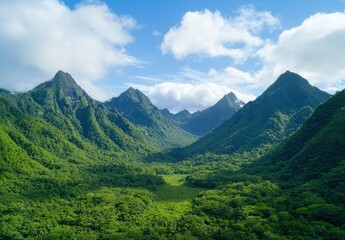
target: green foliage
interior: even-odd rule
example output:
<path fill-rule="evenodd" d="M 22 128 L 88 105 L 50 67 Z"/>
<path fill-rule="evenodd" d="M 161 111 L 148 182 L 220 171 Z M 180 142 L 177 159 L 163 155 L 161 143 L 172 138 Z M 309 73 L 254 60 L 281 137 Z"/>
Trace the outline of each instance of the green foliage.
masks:
<path fill-rule="evenodd" d="M 340 92 L 318 108 L 315 112 L 295 134 L 265 157 L 259 159 L 272 145 L 257 146 L 246 151 L 229 155 L 212 153 L 197 154 L 178 162 L 171 162 L 170 156 L 157 152 L 157 146 L 151 143 L 142 131 L 118 113 L 89 98 L 68 74 L 59 72 L 54 79 L 25 94 L 0 94 L 0 239 L 285 239 L 314 239 L 345 240 L 345 200 L 344 121 L 345 92 Z M 267 121 L 263 121 L 266 130 L 261 132 L 256 140 L 265 141 L 269 139 L 282 138 L 297 127 L 310 112 L 311 107 L 304 107 L 291 115 L 274 109 L 264 117 Z M 299 87 L 286 95 L 299 96 L 298 90 L 313 92 L 306 101 L 316 103 L 324 94 L 300 82 Z M 277 86 L 267 89 L 269 94 L 275 94 Z M 279 86 L 286 87 L 291 79 L 284 80 Z M 150 162 L 140 161 L 154 155 Z"/>
<path fill-rule="evenodd" d="M 311 180 L 320 178 L 328 184 L 327 190 L 330 187 L 336 188 L 339 183 L 341 187 L 343 177 L 340 172 L 344 169 L 345 141 L 344 137 L 345 131 L 345 112 L 344 108 L 345 104 L 345 92 L 343 91 L 338 93 L 323 104 L 318 107 L 313 114 L 298 131 L 270 153 L 255 163 L 253 163 L 252 170 L 256 172 L 267 173 L 273 177 L 283 181 L 285 185 L 297 185 Z"/>
<path fill-rule="evenodd" d="M 170 148 L 186 146 L 196 140 L 197 137 L 185 131 L 179 127 L 173 124 L 163 115 L 161 113 L 157 107 L 153 105 L 149 99 L 142 93 L 138 90 L 130 88 L 118 97 L 114 98 L 104 104 L 109 108 L 117 110 L 125 117 L 135 124 L 139 128 L 144 131 L 149 138 L 158 145 L 163 148 Z"/>
<path fill-rule="evenodd" d="M 290 72 L 286 72 L 278 78 L 276 82 L 272 85 L 260 96 L 254 101 L 248 103 L 228 120 L 216 129 L 203 137 L 191 145 L 178 151 L 172 152 L 172 155 L 179 159 L 183 159 L 192 155 L 210 152 L 221 154 L 231 154 L 237 152 L 248 152 L 258 148 L 270 148 L 279 143 L 287 136 L 297 129 L 309 115 L 311 109 L 315 109 L 318 105 L 329 98 L 328 94 L 312 86 L 304 79 L 298 75 Z"/>

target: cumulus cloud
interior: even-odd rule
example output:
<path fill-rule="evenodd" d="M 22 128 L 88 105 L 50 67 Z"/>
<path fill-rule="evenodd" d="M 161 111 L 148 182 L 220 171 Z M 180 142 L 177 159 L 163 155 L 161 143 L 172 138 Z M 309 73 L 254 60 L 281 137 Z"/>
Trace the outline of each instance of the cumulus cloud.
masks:
<path fill-rule="evenodd" d="M 345 12 L 337 12 L 335 13 L 318 13 L 308 18 L 299 26 L 286 30 L 281 33 L 277 42 L 268 44 L 259 51 L 259 57 L 262 59 L 263 69 L 257 73 L 257 79 L 275 78 L 284 71 L 288 69 L 297 72 L 309 80 L 313 84 L 326 90 L 335 91 L 333 90 L 345 87 L 345 63 L 344 59 L 345 45 Z"/>
<path fill-rule="evenodd" d="M 73 75 L 80 85 L 86 89 L 92 96 L 100 100 L 108 98 L 94 82 L 105 76 L 111 68 L 118 66 L 139 64 L 138 60 L 126 52 L 125 45 L 133 41 L 130 31 L 136 27 L 136 23 L 133 18 L 126 16 L 119 16 L 112 12 L 105 4 L 87 3 L 78 5 L 72 10 L 58 0 L 48 0 L 42 1 L 38 0 L 28 1 L 15 0 L 11 1 L 1 1 L 0 6 L 0 83 L 2 87 L 18 91 L 28 90 L 43 81 L 50 79 L 60 69 Z"/>
<path fill-rule="evenodd" d="M 159 109 L 168 108 L 172 112 L 178 112 L 184 109 L 186 109 L 193 112 L 204 109 L 216 103 L 220 98 L 232 90 L 226 86 L 222 86 L 212 83 L 193 84 L 187 83 L 165 82 L 152 86 L 143 86 L 132 84 L 133 87 L 136 87 L 144 92 Z"/>
<path fill-rule="evenodd" d="M 240 9 L 238 17 L 230 18 L 226 18 L 218 11 L 212 12 L 207 9 L 203 11 L 187 12 L 183 17 L 179 26 L 172 27 L 165 35 L 161 45 L 161 49 L 164 54 L 169 53 L 173 54 L 175 58 L 180 59 L 184 58 L 190 55 L 196 55 L 204 57 L 223 57 L 221 56 L 231 57 L 236 62 L 240 62 L 244 60 L 254 52 L 254 50 L 263 45 L 264 40 L 260 38 L 258 34 L 265 28 L 274 29 L 280 26 L 280 21 L 268 12 L 258 12 L 252 7 L 248 6 Z"/>
<path fill-rule="evenodd" d="M 154 30 L 153 32 L 152 30 L 152 35 L 157 37 L 162 35 L 158 30 Z"/>
<path fill-rule="evenodd" d="M 174 113 L 186 109 L 193 112 L 207 108 L 213 105 L 226 94 L 233 92 L 242 101 L 247 102 L 255 99 L 256 97 L 248 91 L 243 91 L 243 85 L 247 86 L 247 89 L 250 90 L 250 86 L 254 81 L 253 77 L 248 73 L 243 72 L 235 68 L 229 67 L 221 71 L 216 70 L 211 68 L 208 72 L 201 72 L 188 68 L 184 68 L 178 75 L 174 76 L 174 80 L 166 81 L 149 86 L 140 84 L 130 83 L 128 85 L 143 91 L 151 100 L 155 105 L 162 109 L 167 108 Z M 183 79 L 183 82 L 178 82 L 178 79 Z"/>
<path fill-rule="evenodd" d="M 308 79 L 312 84 L 324 90 L 331 92 L 345 88 L 345 62 L 343 57 L 345 50 L 345 12 L 338 12 L 334 13 L 318 13 L 309 17 L 296 27 L 282 31 L 277 41 L 266 41 L 259 46 L 253 54 L 262 64 L 254 67 L 257 69 L 250 72 L 242 71 L 238 68 L 231 66 L 221 69 L 210 68 L 208 71 L 202 72 L 186 68 L 175 77 L 180 83 L 168 80 L 150 87 L 138 86 L 161 108 L 166 107 L 176 112 L 185 109 L 192 111 L 203 109 L 212 105 L 225 94 L 232 91 L 242 100 L 247 101 L 255 99 L 254 94 L 258 95 L 276 80 L 278 76 L 287 70 L 293 71 Z M 206 10 L 202 12 L 190 12 L 185 15 L 179 27 L 172 28 L 166 36 L 162 46 L 164 51 L 173 53 L 178 58 L 182 58 L 190 54 L 205 54 L 217 56 L 215 52 L 211 53 L 214 46 L 229 46 L 212 39 L 210 45 L 198 45 L 198 40 L 193 41 L 193 37 L 199 37 L 207 42 L 213 36 L 217 36 L 218 32 L 217 27 L 213 33 L 211 28 L 206 35 L 202 35 L 202 24 L 207 30 L 207 24 L 216 26 L 216 22 L 224 26 L 229 22 L 240 29 L 244 29 L 255 37 L 254 33 L 260 32 L 264 28 L 276 26 L 276 20 L 267 12 L 260 16 L 243 8 L 240 12 L 240 16 L 235 19 L 226 19 L 218 12 L 212 13 Z M 245 20 L 255 16 L 258 18 L 250 23 Z M 194 23 L 200 25 L 199 29 L 192 28 Z M 187 37 L 186 45 L 183 45 L 183 36 Z M 179 47 L 176 40 L 181 41 Z M 222 30 L 226 31 L 225 26 Z"/>

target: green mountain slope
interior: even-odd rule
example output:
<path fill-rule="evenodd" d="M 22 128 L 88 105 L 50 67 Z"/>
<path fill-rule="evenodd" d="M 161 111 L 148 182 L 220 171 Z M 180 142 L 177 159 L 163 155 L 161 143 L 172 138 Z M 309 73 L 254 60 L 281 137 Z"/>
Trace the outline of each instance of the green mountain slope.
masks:
<path fill-rule="evenodd" d="M 27 93 L 21 94 L 0 94 L 0 186 L 0 194 L 19 193 L 33 197 L 37 194 L 56 195 L 72 194 L 103 184 L 103 186 L 142 185 L 147 183 L 136 176 L 142 176 L 153 183 L 161 178 L 146 173 L 140 160 L 144 156 L 158 151 L 158 146 L 149 141 L 141 130 L 137 129 L 134 124 L 121 116 L 118 112 L 109 110 L 101 104 L 91 99 L 75 82 L 69 74 L 59 71 L 52 80 L 44 83 Z"/>
<path fill-rule="evenodd" d="M 158 108 L 154 106 L 146 96 L 138 90 L 130 88 L 119 96 L 112 99 L 104 104 L 110 109 L 115 109 L 141 129 L 146 132 L 147 136 L 154 142 L 164 148 L 169 148 L 185 146 L 196 140 L 196 137 L 171 123 L 166 117 L 162 115 Z"/>
<path fill-rule="evenodd" d="M 237 152 L 246 152 L 261 148 L 268 148 L 280 142 L 287 136 L 297 129 L 319 104 L 328 99 L 330 95 L 309 84 L 307 80 L 294 73 L 288 71 L 283 74 L 260 96 L 254 101 L 247 104 L 227 121 L 210 133 L 206 135 L 193 144 L 181 150 L 180 154 L 177 150 L 174 154 L 178 157 L 188 156 L 192 154 L 200 153 L 213 152 L 221 154 L 229 154 Z"/>
<path fill-rule="evenodd" d="M 343 194 L 345 190 L 343 183 L 345 182 L 343 174 L 345 170 L 345 137 L 345 91 L 343 90 L 332 97 L 326 102 L 318 107 L 310 118 L 308 118 L 302 127 L 293 135 L 267 155 L 252 165 L 258 171 L 269 174 L 281 181 L 286 185 L 298 185 L 314 179 L 324 179 L 324 184 L 331 185 L 324 189 L 341 187 Z"/>
<path fill-rule="evenodd" d="M 37 171 L 42 168 L 46 171 L 63 168 L 72 169 L 76 166 L 88 166 L 95 165 L 124 164 L 128 161 L 136 162 L 139 157 L 157 151 L 158 147 L 150 142 L 143 133 L 116 111 L 110 111 L 101 104 L 91 99 L 75 82 L 69 74 L 59 71 L 52 80 L 44 83 L 27 93 L 21 94 L 0 94 L 0 126 L 2 138 L 0 152 L 1 165 L 12 170 L 12 164 L 22 171 Z M 26 165 L 39 167 L 27 168 Z"/>
<path fill-rule="evenodd" d="M 172 114 L 167 110 L 161 110 L 163 114 L 168 117 L 176 124 L 180 126 L 187 131 L 195 135 L 202 136 L 214 129 L 220 125 L 238 111 L 245 104 L 241 101 L 231 92 L 225 96 L 214 105 L 202 111 L 191 114 L 186 110 L 184 110 L 176 114 Z"/>
<path fill-rule="evenodd" d="M 42 84 L 36 88 L 25 94 L 17 96 L 17 104 L 20 109 L 27 112 L 28 114 L 41 117 L 68 133 L 74 136 L 79 134 L 93 144 L 95 144 L 100 148 L 109 150 L 120 149 L 124 151 L 138 151 L 140 149 L 144 151 L 150 151 L 155 149 L 155 144 L 149 142 L 145 135 L 130 122 L 124 118 L 116 111 L 108 109 L 98 102 L 90 98 L 85 91 L 80 88 L 69 74 L 59 71 L 52 80 Z"/>

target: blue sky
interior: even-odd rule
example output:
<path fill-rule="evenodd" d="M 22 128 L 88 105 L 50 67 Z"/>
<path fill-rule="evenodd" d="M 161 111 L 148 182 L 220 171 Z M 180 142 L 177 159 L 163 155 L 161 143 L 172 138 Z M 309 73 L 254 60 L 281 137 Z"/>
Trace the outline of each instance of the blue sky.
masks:
<path fill-rule="evenodd" d="M 51 79 L 56 71 L 60 69 L 70 73 L 83 88 L 94 98 L 103 101 L 119 94 L 130 86 L 140 89 L 160 108 L 167 108 L 174 112 L 187 109 L 193 112 L 211 106 L 225 94 L 232 91 L 242 100 L 247 101 L 252 100 L 259 95 L 285 70 L 295 71 L 323 90 L 333 92 L 345 87 L 345 62 L 342 57 L 345 50 L 345 1 L 339 0 L 270 1 L 184 0 L 165 1 L 153 0 L 76 1 L 40 0 L 27 1 L 21 0 L 0 3 L 0 50 L 3 54 L 0 58 L 0 87 L 18 91 L 26 91 L 44 81 Z"/>

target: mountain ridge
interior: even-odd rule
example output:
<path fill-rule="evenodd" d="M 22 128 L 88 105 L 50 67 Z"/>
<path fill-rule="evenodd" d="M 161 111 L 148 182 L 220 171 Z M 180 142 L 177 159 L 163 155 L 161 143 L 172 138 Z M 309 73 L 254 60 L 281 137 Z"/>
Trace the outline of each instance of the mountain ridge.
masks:
<path fill-rule="evenodd" d="M 87 142 L 105 150 L 113 149 L 120 152 L 135 151 L 135 149 L 145 149 L 149 152 L 157 148 L 157 145 L 150 143 L 142 131 L 138 129 L 130 122 L 121 116 L 118 112 L 109 110 L 99 102 L 92 99 L 75 81 L 69 74 L 59 70 L 52 80 L 43 83 L 26 93 L 18 94 L 5 95 L 3 99 L 7 106 L 7 112 L 16 111 L 22 115 L 27 116 L 33 120 L 32 118 L 36 118 L 46 122 L 50 126 L 53 124 L 55 128 L 63 129 L 69 141 L 72 139 L 80 139 L 76 142 Z M 17 119 L 16 114 L 11 117 Z M 16 120 L 20 123 L 23 119 Z"/>
<path fill-rule="evenodd" d="M 115 97 L 103 104 L 110 109 L 115 109 L 128 119 L 146 132 L 148 137 L 154 141 L 157 144 L 164 148 L 171 148 L 184 146 L 189 144 L 196 140 L 196 137 L 180 128 L 180 127 L 173 124 L 165 117 L 157 107 L 152 104 L 149 98 L 140 91 L 131 87 L 128 90 L 122 93 L 117 97 Z"/>
<path fill-rule="evenodd" d="M 231 154 L 237 152 L 245 152 L 260 148 L 270 148 L 281 141 L 287 136 L 299 127 L 318 105 L 328 99 L 330 95 L 309 84 L 307 80 L 294 73 L 287 71 L 280 76 L 267 90 L 254 101 L 248 103 L 229 119 L 217 128 L 191 145 L 181 150 L 176 156 L 179 158 L 193 154 L 200 153 L 212 152 L 220 154 Z"/>
<path fill-rule="evenodd" d="M 180 126 L 187 131 L 198 136 L 202 136 L 209 132 L 217 127 L 227 119 L 228 119 L 241 108 L 245 103 L 238 99 L 234 93 L 230 92 L 222 97 L 219 101 L 212 106 L 208 108 L 201 111 L 198 111 L 192 114 L 187 111 L 188 110 L 183 110 L 175 114 L 171 114 L 167 109 L 161 112 L 166 116 L 172 120 L 176 125 Z"/>
<path fill-rule="evenodd" d="M 313 114 L 306 120 L 302 127 L 273 150 L 253 164 L 253 167 L 259 168 L 262 173 L 268 173 L 288 185 L 292 182 L 300 184 L 313 179 L 319 178 L 333 169 L 339 167 L 341 162 L 343 162 L 342 156 L 344 156 L 345 142 L 343 136 L 345 133 L 345 126 L 344 122 L 345 116 L 345 90 L 337 93 L 324 103 L 317 107 Z"/>

